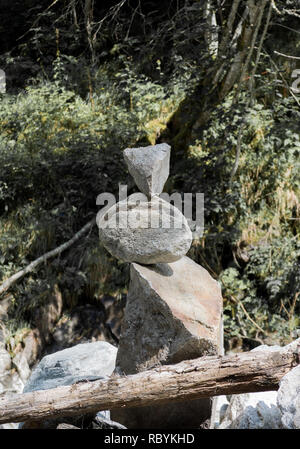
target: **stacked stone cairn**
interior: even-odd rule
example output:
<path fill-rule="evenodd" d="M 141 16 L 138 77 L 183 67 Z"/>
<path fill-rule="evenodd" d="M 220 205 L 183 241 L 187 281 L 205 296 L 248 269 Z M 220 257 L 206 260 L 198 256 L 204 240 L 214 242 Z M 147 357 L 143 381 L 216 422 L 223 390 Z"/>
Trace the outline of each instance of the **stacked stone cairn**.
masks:
<path fill-rule="evenodd" d="M 97 220 L 100 238 L 104 247 L 116 258 L 131 263 L 129 288 L 116 362 L 115 372 L 121 375 L 133 374 L 162 365 L 174 364 L 184 360 L 223 353 L 222 300 L 220 286 L 205 269 L 186 256 L 192 242 L 192 233 L 186 219 L 179 209 L 159 197 L 169 176 L 170 146 L 164 143 L 159 145 L 124 149 L 124 158 L 129 170 L 141 192 L 132 195 L 103 212 Z M 128 428 L 208 428 L 212 413 L 212 398 L 171 403 L 162 405 L 112 410 L 111 415 L 113 420 L 120 422 Z"/>

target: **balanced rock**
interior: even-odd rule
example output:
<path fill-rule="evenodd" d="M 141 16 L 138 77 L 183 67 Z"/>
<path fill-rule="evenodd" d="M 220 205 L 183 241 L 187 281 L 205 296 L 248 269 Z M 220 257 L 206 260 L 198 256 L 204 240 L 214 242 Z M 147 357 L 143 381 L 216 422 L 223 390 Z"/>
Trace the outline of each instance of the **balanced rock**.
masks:
<path fill-rule="evenodd" d="M 207 355 L 221 354 L 223 350 L 222 323 L 222 300 L 220 286 L 209 274 L 206 270 L 187 257 L 184 257 L 173 263 L 144 266 L 135 263 L 131 265 L 131 279 L 117 356 L 116 369 L 117 374 L 132 374 L 146 370 L 161 364 L 170 364 Z M 143 428 L 198 427 L 211 416 L 211 399 L 203 399 L 160 406 L 115 410 L 111 412 L 113 419 L 123 424 L 129 428 Z"/>
<path fill-rule="evenodd" d="M 179 210 L 169 203 L 155 196 L 149 202 L 133 201 L 129 200 L 120 202 L 110 208 L 106 214 L 101 215 L 98 223 L 100 239 L 105 247 L 111 254 L 117 258 L 127 262 L 137 262 L 143 264 L 151 264 L 176 261 L 186 254 L 190 247 L 192 242 L 192 233 L 184 216 Z"/>
<path fill-rule="evenodd" d="M 136 184 L 142 192 L 150 198 L 154 195 L 159 195 L 163 190 L 164 185 L 169 175 L 170 153 L 170 146 L 165 143 L 157 145 L 137 148 L 128 148 L 124 150 L 124 159 L 127 164 L 129 172 L 133 177 Z"/>

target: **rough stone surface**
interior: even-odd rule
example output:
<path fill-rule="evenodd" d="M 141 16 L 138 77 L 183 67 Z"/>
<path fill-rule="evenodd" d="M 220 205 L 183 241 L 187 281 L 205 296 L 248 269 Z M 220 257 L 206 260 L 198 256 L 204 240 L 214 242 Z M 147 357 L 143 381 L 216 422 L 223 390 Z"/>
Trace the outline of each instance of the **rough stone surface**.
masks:
<path fill-rule="evenodd" d="M 106 342 L 101 341 L 99 342 L 80 344 L 46 356 L 39 363 L 32 373 L 29 380 L 26 384 L 23 391 L 24 393 L 39 390 L 49 389 L 72 384 L 80 380 L 87 379 L 93 380 L 97 378 L 110 376 L 115 367 L 115 363 L 117 348 Z"/>
<path fill-rule="evenodd" d="M 22 352 L 17 354 L 12 359 L 10 355 L 4 348 L 0 348 L 0 396 L 9 395 L 17 393 L 21 393 L 25 383 L 30 375 L 30 370 L 25 356 Z"/>
<path fill-rule="evenodd" d="M 226 411 L 229 405 L 229 401 L 228 401 L 226 396 L 225 395 L 215 396 L 214 401 L 215 408 L 214 410 L 213 419 L 211 424 L 211 428 L 218 428 L 223 419 L 224 419 Z"/>
<path fill-rule="evenodd" d="M 184 215 L 176 208 L 169 203 L 157 197 L 153 197 L 151 201 L 138 203 L 129 200 L 118 203 L 110 208 L 98 221 L 99 233 L 100 238 L 104 246 L 113 256 L 124 261 L 146 264 L 163 263 L 173 262 L 179 259 L 186 254 L 190 247 L 192 242 L 192 234 Z M 108 220 L 104 219 L 107 215 Z"/>
<path fill-rule="evenodd" d="M 219 418 L 215 422 L 215 427 L 221 429 L 231 428 L 234 429 L 269 429 L 292 428 L 300 428 L 300 367 L 298 366 L 285 375 L 280 383 L 279 391 L 261 392 L 237 395 L 233 395 L 227 398 L 229 402 L 224 400 L 224 397 L 220 398 L 220 403 L 216 406 L 220 409 Z M 265 351 L 271 352 L 284 351 L 299 351 L 300 339 L 298 339 L 283 348 L 278 345 L 269 346 L 267 345 L 261 345 L 252 350 L 252 352 Z"/>
<path fill-rule="evenodd" d="M 188 258 L 185 257 L 176 262 L 165 264 L 157 264 L 150 267 L 137 264 L 131 264 L 131 278 L 117 358 L 117 368 L 129 375 L 148 368 L 158 363 L 170 364 L 204 355 L 220 353 L 220 333 L 222 306 L 221 290 L 219 285 L 209 274 L 205 269 Z"/>
<path fill-rule="evenodd" d="M 169 175 L 170 155 L 170 146 L 164 143 L 158 145 L 136 148 L 128 148 L 124 150 L 124 158 L 128 168 L 129 172 L 133 177 L 137 185 L 141 191 L 150 198 L 154 195 L 159 195 L 163 190 L 164 185 Z"/>
<path fill-rule="evenodd" d="M 229 399 L 229 406 L 224 402 L 221 422 L 215 426 L 220 429 L 277 429 L 282 428 L 280 411 L 276 405 L 277 391 L 272 391 L 270 392 L 262 392 L 236 395 L 232 395 Z"/>
<path fill-rule="evenodd" d="M 298 365 L 282 378 L 278 392 L 277 399 L 277 405 L 281 412 L 282 416 L 282 423 L 284 428 L 291 429 L 300 429 L 300 365 Z"/>
<path fill-rule="evenodd" d="M 25 383 L 30 373 L 29 367 L 26 358 L 24 354 L 17 354 L 13 359 L 7 350 L 6 352 L 5 347 L 0 347 L 0 397 L 8 397 L 14 394 L 23 392 L 22 391 Z M 0 429 L 14 429 L 18 427 L 18 423 L 6 423 L 0 425 Z"/>
<path fill-rule="evenodd" d="M 109 343 L 102 341 L 97 342 L 80 344 L 46 356 L 43 358 L 34 370 L 24 388 L 23 393 L 40 390 L 45 390 L 75 383 L 81 380 L 87 380 L 106 379 L 114 372 L 117 348 Z M 75 417 L 60 417 L 59 419 L 47 420 L 38 423 L 29 421 L 19 425 L 19 427 L 24 429 L 31 428 L 57 428 L 57 425 L 63 422 L 74 425 L 82 425 L 93 418 L 89 415 Z M 100 411 L 105 418 L 110 419 L 110 415 L 109 411 Z"/>
<path fill-rule="evenodd" d="M 117 358 L 116 371 L 120 374 L 131 374 L 146 370 L 159 364 L 169 364 L 206 355 L 222 353 L 222 328 L 221 324 L 222 302 L 220 286 L 209 274 L 206 270 L 185 256 L 178 261 L 167 264 L 158 264 L 150 267 L 137 264 L 131 264 L 131 278 Z M 206 420 L 210 420 L 211 408 L 211 399 L 206 399 L 152 407 L 139 408 L 111 411 L 113 419 L 129 428 L 182 427 L 199 427 Z"/>
<path fill-rule="evenodd" d="M 266 345 L 261 345 L 251 350 L 253 351 L 250 352 L 265 351 L 270 352 L 274 352 L 281 351 L 282 349 L 282 347 L 278 345 L 274 345 L 270 346 Z"/>
<path fill-rule="evenodd" d="M 284 347 L 277 345 L 270 345 L 272 346 L 266 345 L 260 345 L 253 349 L 252 350 L 251 352 L 255 352 L 259 351 L 270 352 L 287 351 L 298 352 L 300 347 L 300 337 L 289 344 L 284 346 Z"/>

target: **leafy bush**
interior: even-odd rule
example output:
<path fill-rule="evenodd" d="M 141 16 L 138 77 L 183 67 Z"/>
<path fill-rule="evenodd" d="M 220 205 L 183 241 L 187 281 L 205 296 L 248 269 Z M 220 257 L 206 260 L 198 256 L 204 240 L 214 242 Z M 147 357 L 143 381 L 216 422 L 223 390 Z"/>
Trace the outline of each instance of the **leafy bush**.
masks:
<path fill-rule="evenodd" d="M 25 266 L 31 261 L 69 239 L 97 212 L 96 203 L 97 195 L 102 192 L 118 193 L 118 182 L 133 185 L 124 168 L 122 150 L 128 147 L 153 143 L 182 98 L 183 92 L 178 86 L 164 86 L 134 72 L 127 61 L 116 64 L 104 65 L 87 77 L 85 96 L 79 90 L 71 90 L 70 70 L 61 55 L 54 63 L 52 81 L 43 80 L 37 81 L 18 94 L 6 94 L 1 97 L 0 124 L 0 276 L 3 280 Z M 15 297 L 13 316 L 30 321 L 31 311 L 46 300 L 44 293 L 58 280 L 64 295 L 65 306 L 71 306 L 82 299 L 87 301 L 105 294 L 119 295 L 124 289 L 128 280 L 128 267 L 113 260 L 100 245 L 96 229 L 89 235 L 59 258 L 57 258 L 11 289 Z M 83 74 L 89 73 L 87 67 Z"/>
<path fill-rule="evenodd" d="M 268 107 L 255 100 L 249 108 L 245 94 L 239 103 L 233 107 L 230 95 L 213 113 L 210 121 L 199 138 L 188 149 L 189 173 L 177 174 L 177 182 L 185 185 L 186 189 L 205 192 L 205 231 L 201 244 L 197 244 L 191 254 L 221 280 L 223 286 L 226 340 L 238 335 L 242 338 L 264 339 L 285 342 L 293 338 L 295 330 L 300 327 L 299 280 L 300 248 L 299 242 L 300 196 L 300 168 L 299 157 L 300 151 L 299 114 L 293 98 L 279 98 Z M 241 137 L 241 151 L 237 173 L 231 183 L 230 176 L 235 160 L 239 134 L 241 127 L 241 116 L 245 121 L 245 127 Z"/>

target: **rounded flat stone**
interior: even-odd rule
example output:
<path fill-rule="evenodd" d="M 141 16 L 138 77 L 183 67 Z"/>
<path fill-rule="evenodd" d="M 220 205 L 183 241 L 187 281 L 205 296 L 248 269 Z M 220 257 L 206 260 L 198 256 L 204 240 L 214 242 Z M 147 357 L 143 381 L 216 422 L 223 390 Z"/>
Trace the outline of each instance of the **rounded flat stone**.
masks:
<path fill-rule="evenodd" d="M 112 255 L 121 260 L 128 262 L 135 262 L 143 264 L 165 263 L 177 261 L 188 252 L 192 242 L 192 234 L 186 219 L 180 211 L 169 203 L 157 197 L 153 197 L 150 202 L 135 202 L 130 200 L 117 203 L 101 216 L 98 222 L 100 240 L 101 240 L 104 246 Z"/>

